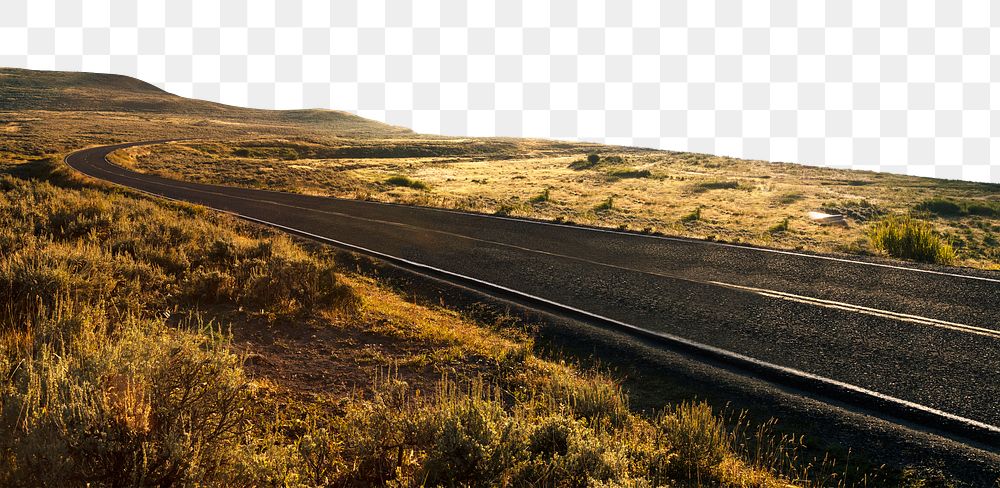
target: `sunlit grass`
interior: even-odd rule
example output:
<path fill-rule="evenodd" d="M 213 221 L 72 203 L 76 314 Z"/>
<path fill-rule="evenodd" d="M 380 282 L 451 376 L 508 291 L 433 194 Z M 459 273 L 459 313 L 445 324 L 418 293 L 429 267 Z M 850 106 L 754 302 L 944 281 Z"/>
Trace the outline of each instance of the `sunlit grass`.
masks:
<path fill-rule="evenodd" d="M 936 233 L 930 224 L 907 216 L 892 216 L 877 222 L 869 228 L 869 237 L 874 248 L 893 257 L 929 263 L 949 264 L 955 261 L 956 257 L 954 249 Z"/>

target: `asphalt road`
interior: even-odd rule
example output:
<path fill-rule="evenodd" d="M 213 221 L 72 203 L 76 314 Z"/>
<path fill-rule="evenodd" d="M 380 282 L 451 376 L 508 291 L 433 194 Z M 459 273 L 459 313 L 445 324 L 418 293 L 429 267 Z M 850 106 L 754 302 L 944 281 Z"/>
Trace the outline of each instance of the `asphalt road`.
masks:
<path fill-rule="evenodd" d="M 155 194 L 196 203 L 462 275 L 664 335 L 813 378 L 828 379 L 867 394 L 880 395 L 993 428 L 1000 425 L 1000 273 L 944 267 L 919 266 L 832 256 L 819 256 L 698 241 L 638 235 L 440 210 L 182 182 L 130 171 L 106 162 L 105 155 L 121 145 L 86 149 L 66 157 L 67 164 L 88 175 Z"/>

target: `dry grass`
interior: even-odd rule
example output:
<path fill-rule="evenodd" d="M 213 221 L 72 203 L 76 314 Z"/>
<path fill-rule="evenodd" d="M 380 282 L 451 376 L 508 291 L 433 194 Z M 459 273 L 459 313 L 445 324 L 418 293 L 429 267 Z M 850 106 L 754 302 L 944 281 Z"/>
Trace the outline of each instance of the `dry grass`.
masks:
<path fill-rule="evenodd" d="M 955 253 L 952 247 L 936 234 L 928 223 L 908 217 L 891 217 L 876 222 L 869 231 L 870 238 L 876 249 L 894 257 L 930 263 L 949 264 L 955 261 Z"/>

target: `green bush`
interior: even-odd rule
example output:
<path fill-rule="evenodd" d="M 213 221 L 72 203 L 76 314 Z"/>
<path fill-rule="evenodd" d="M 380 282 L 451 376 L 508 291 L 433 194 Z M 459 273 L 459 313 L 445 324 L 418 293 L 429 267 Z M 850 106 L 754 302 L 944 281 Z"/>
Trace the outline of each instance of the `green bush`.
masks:
<path fill-rule="evenodd" d="M 739 181 L 729 180 L 714 180 L 712 181 L 706 181 L 695 184 L 693 188 L 694 192 L 702 192 L 710 190 L 729 189 L 736 189 L 740 187 Z"/>
<path fill-rule="evenodd" d="M 966 214 L 966 209 L 956 201 L 937 198 L 939 199 L 934 199 L 926 200 L 918 204 L 914 208 L 917 210 L 921 210 L 944 216 L 958 216 Z"/>
<path fill-rule="evenodd" d="M 971 202 L 967 204 L 966 210 L 969 215 L 974 215 L 988 217 L 1000 217 L 1000 202 L 983 202 L 979 203 L 975 202 Z"/>
<path fill-rule="evenodd" d="M 970 215 L 974 215 L 988 217 L 995 217 L 1000 216 L 1000 201 L 961 200 L 940 198 L 935 198 L 922 201 L 914 207 L 915 210 L 929 213 L 944 217 L 957 217 Z"/>
<path fill-rule="evenodd" d="M 777 203 L 785 205 L 788 205 L 796 202 L 801 200 L 806 197 L 803 193 L 799 192 L 790 192 L 779 195 L 776 199 Z"/>
<path fill-rule="evenodd" d="M 591 164 L 591 165 L 595 165 L 600 161 L 600 157 L 598 154 L 592 153 L 593 154 L 588 154 L 587 158 L 587 162 Z"/>
<path fill-rule="evenodd" d="M 385 183 L 391 186 L 406 187 L 419 190 L 427 190 L 429 187 L 424 182 L 401 175 L 396 175 L 385 180 Z"/>
<path fill-rule="evenodd" d="M 956 255 L 952 247 L 939 236 L 927 222 L 920 221 L 908 216 L 891 216 L 873 224 L 867 232 L 872 245 L 877 250 L 893 257 L 930 263 L 947 264 L 951 263 L 956 259 Z"/>
<path fill-rule="evenodd" d="M 687 214 L 683 215 L 680 219 L 681 222 L 693 222 L 697 221 L 701 219 L 701 207 L 697 207 L 697 208 Z"/>
<path fill-rule="evenodd" d="M 594 211 L 608 211 L 614 208 L 614 196 L 610 196 L 594 207 Z"/>
<path fill-rule="evenodd" d="M 550 201 L 550 189 L 546 188 L 539 194 L 531 198 L 528 202 L 536 204 Z"/>
<path fill-rule="evenodd" d="M 790 218 L 786 216 L 782 221 L 772 226 L 767 231 L 772 234 L 777 233 L 785 232 L 789 230 L 789 226 Z"/>
<path fill-rule="evenodd" d="M 579 159 L 581 160 L 576 160 L 570 163 L 568 167 L 571 169 L 579 171 L 589 169 L 596 167 L 599 163 L 599 159 L 593 162 L 588 159 Z"/>
<path fill-rule="evenodd" d="M 618 179 L 641 178 L 648 178 L 652 176 L 651 171 L 645 169 L 641 170 L 632 168 L 625 168 L 623 169 L 619 169 L 613 170 L 608 173 L 609 177 Z"/>

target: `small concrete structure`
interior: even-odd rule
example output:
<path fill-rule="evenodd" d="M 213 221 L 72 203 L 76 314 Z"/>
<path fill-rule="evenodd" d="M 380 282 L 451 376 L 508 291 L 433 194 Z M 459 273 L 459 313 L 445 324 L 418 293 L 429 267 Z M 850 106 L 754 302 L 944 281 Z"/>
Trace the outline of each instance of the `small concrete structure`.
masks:
<path fill-rule="evenodd" d="M 823 213 L 821 212 L 811 211 L 807 213 L 811 221 L 821 225 L 834 225 L 847 226 L 847 222 L 844 215 Z"/>

